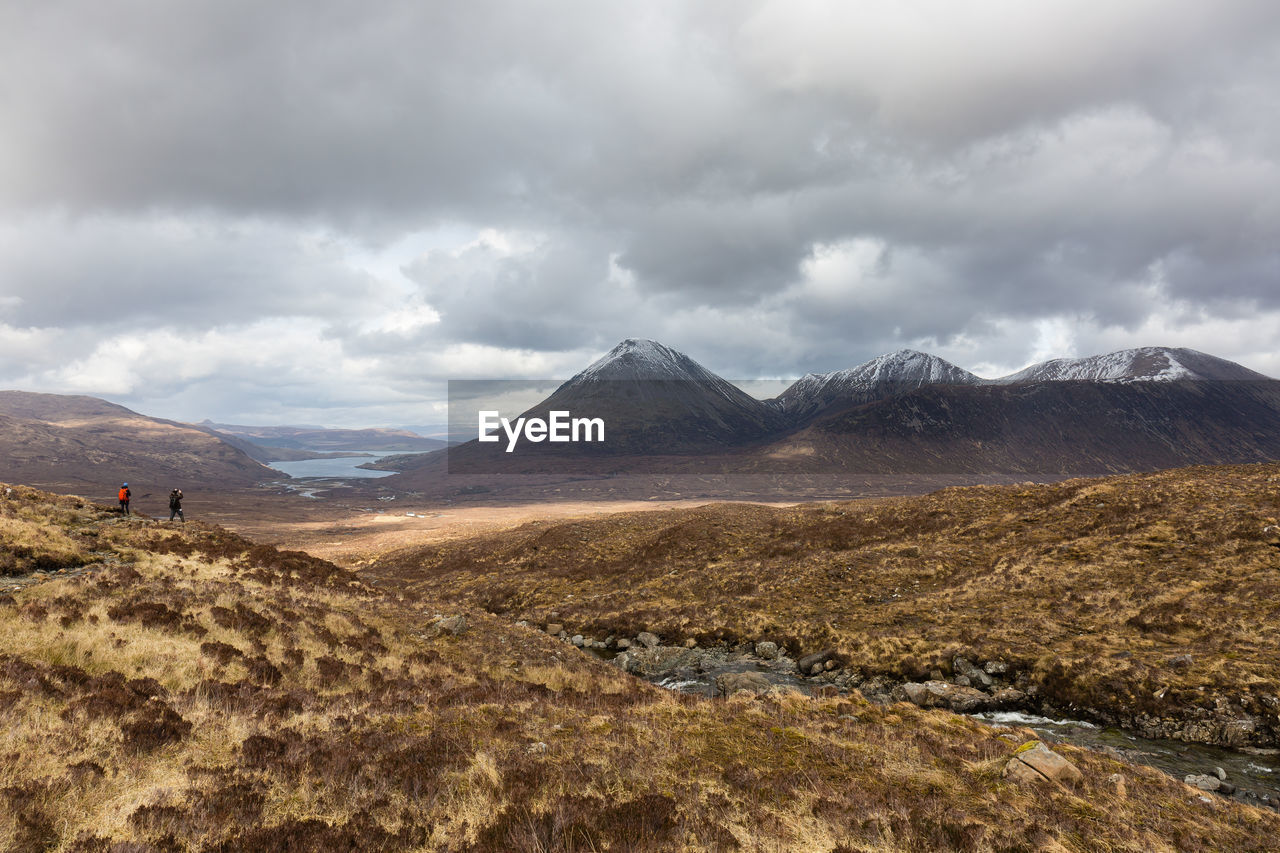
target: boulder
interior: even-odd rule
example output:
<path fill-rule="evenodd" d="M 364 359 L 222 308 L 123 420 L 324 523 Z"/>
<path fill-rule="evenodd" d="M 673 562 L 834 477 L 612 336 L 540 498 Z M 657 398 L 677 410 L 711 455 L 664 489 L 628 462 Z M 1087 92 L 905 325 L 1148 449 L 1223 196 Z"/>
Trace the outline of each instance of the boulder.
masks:
<path fill-rule="evenodd" d="M 931 680 L 923 683 L 906 683 L 901 686 L 901 692 L 906 699 L 921 707 L 944 707 L 959 713 L 967 713 L 985 708 L 991 704 L 993 698 L 974 688 L 952 684 L 944 681 Z"/>
<path fill-rule="evenodd" d="M 641 632 L 636 636 L 636 641 L 648 649 L 654 649 L 660 644 L 660 640 L 654 633 L 647 632 Z"/>
<path fill-rule="evenodd" d="M 797 662 L 798 671 L 803 675 L 815 674 L 824 671 L 824 665 L 835 656 L 835 649 L 827 649 L 822 651 L 816 652 L 803 656 Z"/>
<path fill-rule="evenodd" d="M 985 671 L 975 666 L 963 657 L 958 656 L 953 659 L 953 671 L 956 675 L 952 682 L 966 686 L 975 686 L 983 688 L 990 688 L 994 683 L 994 679 Z"/>
<path fill-rule="evenodd" d="M 463 615 L 459 614 L 454 616 L 444 617 L 437 619 L 434 624 L 435 634 L 446 633 L 454 635 L 460 634 L 467 630 L 469 624 L 467 618 Z"/>
<path fill-rule="evenodd" d="M 1248 745 L 1253 739 L 1257 727 L 1255 722 L 1250 719 L 1237 719 L 1227 721 L 1222 727 L 1222 742 L 1229 746 L 1236 747 Z"/>
<path fill-rule="evenodd" d="M 1218 792 L 1223 783 L 1216 775 L 1204 774 L 1187 775 L 1184 779 L 1185 783 L 1200 790 L 1208 792 Z"/>
<path fill-rule="evenodd" d="M 777 658 L 779 651 L 776 643 L 769 641 L 763 641 L 755 644 L 754 653 L 759 657 L 766 660 L 772 660 Z"/>
<path fill-rule="evenodd" d="M 1019 748 L 1005 766 L 1003 775 L 1024 784 L 1032 784 L 1046 781 L 1064 785 L 1073 785 L 1083 780 L 1083 773 L 1071 762 L 1048 747 L 1042 742 L 1032 741 Z"/>
<path fill-rule="evenodd" d="M 743 672 L 741 673 L 728 673 L 718 676 L 715 681 L 717 694 L 721 696 L 729 696 L 743 690 L 753 693 L 757 695 L 769 692 L 773 686 L 763 674 L 756 672 Z"/>
<path fill-rule="evenodd" d="M 586 644 L 586 640 L 584 636 L 580 634 L 575 634 L 571 639 L 571 643 L 576 647 L 582 648 Z"/>
<path fill-rule="evenodd" d="M 623 651 L 631 648 L 632 644 L 631 640 L 624 638 L 616 639 L 615 646 L 618 650 Z"/>
<path fill-rule="evenodd" d="M 999 706 L 1007 708 L 1020 706 L 1026 700 L 1026 693 L 1015 688 L 1002 688 L 995 692 L 992 697 L 992 702 Z"/>
<path fill-rule="evenodd" d="M 546 623 L 546 633 L 547 633 L 553 636 L 558 636 L 564 629 L 562 624 L 552 622 Z"/>

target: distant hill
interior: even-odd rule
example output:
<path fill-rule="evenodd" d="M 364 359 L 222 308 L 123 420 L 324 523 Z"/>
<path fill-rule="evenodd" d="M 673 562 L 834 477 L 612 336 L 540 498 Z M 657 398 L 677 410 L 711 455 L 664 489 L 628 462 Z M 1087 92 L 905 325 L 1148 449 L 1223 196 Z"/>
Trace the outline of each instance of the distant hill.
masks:
<path fill-rule="evenodd" d="M 0 392 L 0 478 L 61 491 L 79 489 L 91 493 L 112 495 L 121 482 L 129 481 L 136 496 L 148 491 L 163 492 L 174 486 L 186 489 L 243 487 L 280 476 L 229 444 L 185 424 L 145 416 L 118 405 L 92 397 L 6 391 Z"/>
<path fill-rule="evenodd" d="M 385 429 L 332 429 L 314 426 L 254 426 L 222 424 L 206 420 L 195 426 L 270 449 L 272 461 L 314 457 L 284 454 L 274 455 L 278 451 L 308 451 L 319 455 L 342 451 L 422 452 L 444 448 L 447 442 L 437 439 L 423 437 L 407 430 Z"/>

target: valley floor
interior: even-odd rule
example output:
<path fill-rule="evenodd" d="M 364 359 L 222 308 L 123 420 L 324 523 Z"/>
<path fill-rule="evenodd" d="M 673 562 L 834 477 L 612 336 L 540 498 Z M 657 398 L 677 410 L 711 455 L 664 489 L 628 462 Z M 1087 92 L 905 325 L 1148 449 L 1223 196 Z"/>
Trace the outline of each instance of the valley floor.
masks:
<path fill-rule="evenodd" d="M 353 567 L 398 541 L 406 544 L 353 571 L 313 555 L 261 545 L 202 519 L 179 525 L 121 517 L 89 502 L 16 487 L 0 504 L 0 575 L 46 578 L 0 597 L 0 802 L 0 849 L 20 851 L 321 850 L 975 850 L 1270 850 L 1280 836 L 1280 815 L 1196 790 L 1159 772 L 1065 745 L 1053 749 L 1079 771 L 1048 779 L 1016 769 L 1031 759 L 1036 733 L 1016 725 L 988 725 L 909 701 L 868 701 L 875 679 L 954 681 L 955 656 L 1006 662 L 1047 697 L 1115 712 L 1107 697 L 1154 717 L 1199 707 L 1251 720 L 1250 744 L 1275 740 L 1280 562 L 1268 531 L 1280 513 L 1280 466 L 1242 466 L 1055 484 L 954 489 L 919 498 L 800 506 L 717 505 L 603 513 L 593 506 L 470 508 L 455 515 L 353 523 L 351 507 L 332 502 L 302 518 L 251 517 L 252 503 L 203 514 L 265 532 L 333 555 Z M 771 642 L 798 659 L 815 649 L 836 662 L 818 695 L 743 691 L 723 700 L 686 696 L 655 687 L 546 633 L 553 618 L 569 633 L 656 640 L 697 653 Z"/>

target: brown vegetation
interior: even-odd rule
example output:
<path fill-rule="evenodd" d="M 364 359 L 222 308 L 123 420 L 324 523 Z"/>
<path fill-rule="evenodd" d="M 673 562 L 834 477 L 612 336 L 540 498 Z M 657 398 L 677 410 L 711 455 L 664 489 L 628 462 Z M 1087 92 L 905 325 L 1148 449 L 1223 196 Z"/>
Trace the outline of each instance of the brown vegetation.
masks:
<path fill-rule="evenodd" d="M 1258 465 L 1193 469 L 1052 484 L 946 489 L 924 497 L 778 508 L 722 505 L 691 510 L 623 515 L 563 524 L 531 524 L 508 533 L 392 553 L 363 575 L 401 590 L 444 590 L 455 601 L 517 620 L 563 623 L 571 633 L 630 636 L 647 629 L 671 641 L 773 640 L 797 654 L 831 647 L 863 672 L 916 680 L 950 670 L 952 657 L 1007 661 L 1061 707 L 1128 724 L 1145 715 L 1187 718 L 1218 711 L 1261 721 L 1249 742 L 1274 746 L 1280 731 L 1280 558 L 1280 466 Z"/>
<path fill-rule="evenodd" d="M 192 523 L 181 529 L 121 518 L 99 507 L 19 489 L 18 506 L 34 524 L 43 510 L 50 532 L 83 533 L 84 557 L 102 565 L 93 572 L 33 585 L 0 602 L 0 712 L 0 849 L 19 851 L 538 850 L 1173 850 L 1265 849 L 1280 833 L 1277 816 L 1224 800 L 1204 800 L 1180 782 L 1079 750 L 1062 748 L 1086 775 L 1076 788 L 1023 788 L 1000 777 L 1003 763 L 1030 734 L 902 705 L 878 707 L 854 698 L 809 699 L 795 694 L 713 701 L 664 692 L 501 617 L 463 608 L 472 626 L 461 634 L 429 630 L 435 612 L 449 606 L 440 596 L 398 598 L 314 557 L 256 546 L 217 528 Z M 669 535 L 650 538 L 653 555 L 688 553 L 668 519 Z M 548 534 L 544 547 L 588 546 L 575 528 Z M 1127 777 L 1127 794 L 1105 780 L 1118 771 Z"/>

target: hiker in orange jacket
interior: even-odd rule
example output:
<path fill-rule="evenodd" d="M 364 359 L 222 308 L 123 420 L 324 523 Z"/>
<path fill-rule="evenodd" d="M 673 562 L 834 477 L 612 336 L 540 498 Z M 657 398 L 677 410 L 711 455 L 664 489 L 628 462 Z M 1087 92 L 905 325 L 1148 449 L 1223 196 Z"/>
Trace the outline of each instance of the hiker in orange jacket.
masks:
<path fill-rule="evenodd" d="M 121 510 L 126 516 L 130 515 L 130 508 L 129 508 L 131 492 L 126 481 L 122 485 L 118 493 L 118 499 Z"/>

